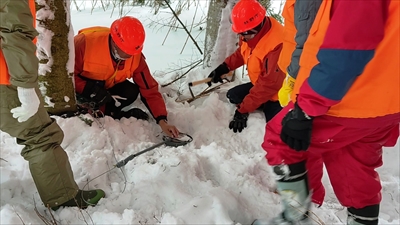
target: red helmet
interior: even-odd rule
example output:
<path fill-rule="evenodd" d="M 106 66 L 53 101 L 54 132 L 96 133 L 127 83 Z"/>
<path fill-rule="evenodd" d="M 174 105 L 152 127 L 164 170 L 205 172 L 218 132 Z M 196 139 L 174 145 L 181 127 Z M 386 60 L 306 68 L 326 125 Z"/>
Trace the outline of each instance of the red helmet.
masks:
<path fill-rule="evenodd" d="M 256 27 L 261 24 L 264 19 L 266 13 L 266 9 L 256 0 L 240 0 L 233 8 L 231 13 L 232 29 L 235 33 L 241 33 L 252 29 Z"/>
<path fill-rule="evenodd" d="M 119 48 L 126 53 L 130 55 L 135 55 L 141 53 L 143 48 L 143 44 L 145 39 L 145 31 L 143 26 L 141 22 L 136 18 L 128 16 L 125 16 L 113 22 L 110 28 L 111 35 L 112 39 Z"/>

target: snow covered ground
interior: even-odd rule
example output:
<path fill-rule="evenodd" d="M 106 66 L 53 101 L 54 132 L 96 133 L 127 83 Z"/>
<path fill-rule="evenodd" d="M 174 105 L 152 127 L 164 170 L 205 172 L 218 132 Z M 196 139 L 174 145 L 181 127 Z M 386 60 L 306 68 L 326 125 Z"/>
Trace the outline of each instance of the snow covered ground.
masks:
<path fill-rule="evenodd" d="M 241 133 L 234 134 L 227 126 L 233 115 L 235 107 L 227 102 L 225 94 L 230 87 L 247 80 L 239 74 L 235 82 L 223 85 L 219 90 L 190 104 L 176 102 L 178 90 L 189 97 L 187 82 L 205 78 L 213 68 L 204 69 L 198 68 L 188 73 L 183 79 L 161 89 L 169 112 L 168 121 L 177 126 L 179 130 L 192 136 L 194 141 L 178 148 L 163 146 L 135 158 L 122 168 L 109 170 L 119 161 L 130 155 L 145 149 L 162 141 L 161 130 L 154 120 L 146 121 L 131 119 L 114 120 L 109 117 L 96 121 L 90 126 L 86 124 L 78 117 L 65 119 L 56 117 L 58 123 L 65 132 L 65 137 L 62 144 L 69 156 L 76 181 L 81 188 L 102 188 L 107 196 L 99 202 L 98 206 L 81 211 L 76 208 L 64 208 L 52 213 L 58 224 L 249 224 L 256 218 L 267 218 L 276 215 L 281 209 L 279 196 L 273 192 L 274 182 L 271 170 L 264 157 L 265 153 L 261 147 L 264 133 L 265 120 L 261 111 L 250 114 L 247 128 Z M 29 171 L 27 162 L 19 155 L 22 148 L 6 133 L 0 132 L 0 149 L 1 193 L 0 224 L 44 224 L 34 211 L 36 206 L 39 213 L 50 219 L 50 213 L 41 202 Z M 151 70 L 160 84 L 166 84 L 189 68 L 174 72 L 168 72 L 202 58 L 195 45 L 189 39 L 181 55 L 181 52 L 187 36 L 183 29 L 168 32 L 168 27 L 154 26 L 154 21 L 167 22 L 172 15 L 164 12 L 154 17 L 150 8 L 131 7 L 127 11 L 127 15 L 136 16 L 146 24 L 146 38 L 144 52 Z M 399 213 L 399 143 L 393 148 L 385 148 L 384 153 L 384 165 L 379 170 L 383 187 L 383 199 L 381 207 L 380 224 L 400 224 Z M 313 217 L 325 224 L 345 224 L 346 209 L 340 205 L 334 195 L 325 172 L 323 180 L 326 190 L 326 198 L 321 208 L 312 208 Z M 72 20 L 75 32 L 82 28 L 97 25 L 109 26 L 118 16 L 115 11 L 111 17 L 111 9 L 104 11 L 99 8 L 93 10 L 88 6 L 80 11 L 72 10 Z M 180 18 L 186 23 L 190 25 L 196 7 L 192 5 Z M 197 21 L 208 12 L 206 1 L 200 1 L 201 5 L 196 14 Z M 204 45 L 204 32 L 197 28 L 193 33 L 200 46 Z M 208 85 L 200 85 L 193 88 L 196 94 Z M 143 104 L 139 102 L 138 106 L 145 109 Z M 225 42 L 226 46 L 236 43 Z M 84 117 L 92 119 L 89 114 Z M 153 20 L 153 26 L 148 26 Z"/>

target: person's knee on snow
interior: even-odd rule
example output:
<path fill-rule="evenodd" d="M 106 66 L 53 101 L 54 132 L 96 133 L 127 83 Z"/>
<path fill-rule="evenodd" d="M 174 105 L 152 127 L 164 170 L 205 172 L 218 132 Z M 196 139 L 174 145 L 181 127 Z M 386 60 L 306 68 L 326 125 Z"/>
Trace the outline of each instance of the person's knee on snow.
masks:
<path fill-rule="evenodd" d="M 134 108 L 127 111 L 123 111 L 124 107 L 128 106 L 136 101 L 140 93 L 138 85 L 133 83 L 128 80 L 117 84 L 111 88 L 109 90 L 114 101 L 107 104 L 105 110 L 105 115 L 111 116 L 115 119 L 120 119 L 124 117 L 127 118 L 134 117 L 138 119 L 148 120 L 149 116 L 142 110 L 138 108 Z"/>
<path fill-rule="evenodd" d="M 242 84 L 229 89 L 226 95 L 230 103 L 234 104 L 238 104 L 242 103 L 243 99 L 248 95 L 251 88 L 252 87 L 253 87 L 252 83 L 249 82 L 249 83 Z"/>
<path fill-rule="evenodd" d="M 148 114 L 142 110 L 138 108 L 133 108 L 123 112 L 123 108 L 132 104 L 137 100 L 140 93 L 139 86 L 133 83 L 128 80 L 124 81 L 124 82 L 117 84 L 110 89 L 110 92 L 115 101 L 115 104 L 108 104 L 106 107 L 106 112 L 115 119 L 127 118 L 134 117 L 138 119 L 144 120 L 148 120 L 149 118 Z"/>
<path fill-rule="evenodd" d="M 86 83 L 81 94 L 78 94 L 79 98 L 78 99 L 79 102 L 83 103 L 88 102 L 92 102 L 96 104 L 96 107 L 100 107 L 112 101 L 112 99 L 111 95 L 108 91 L 104 86 L 104 81 L 93 80 L 91 79 L 86 79 Z"/>
<path fill-rule="evenodd" d="M 230 103 L 234 104 L 238 104 L 240 103 L 242 99 L 241 100 L 237 98 L 237 97 L 232 90 L 231 88 L 227 93 L 226 96 Z"/>
<path fill-rule="evenodd" d="M 119 108 L 124 108 L 124 107 L 129 105 L 136 101 L 140 93 L 138 85 L 128 80 L 125 81 L 117 84 L 108 90 L 110 93 L 114 98 L 115 102 L 120 102 L 113 105 L 118 105 Z"/>

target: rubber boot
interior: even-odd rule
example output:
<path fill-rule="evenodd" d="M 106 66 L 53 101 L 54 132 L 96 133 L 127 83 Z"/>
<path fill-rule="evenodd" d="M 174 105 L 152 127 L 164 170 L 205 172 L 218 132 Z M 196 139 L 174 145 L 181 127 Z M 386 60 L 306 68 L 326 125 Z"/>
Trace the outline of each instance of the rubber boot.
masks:
<path fill-rule="evenodd" d="M 254 221 L 253 222 L 251 225 L 269 225 L 273 224 L 286 225 L 307 225 L 311 224 L 310 220 L 308 216 L 308 213 L 306 213 L 305 218 L 297 222 L 295 222 L 289 221 L 284 218 L 284 215 L 279 215 L 281 216 L 276 217 L 272 220 L 268 220 L 258 219 Z"/>
<path fill-rule="evenodd" d="M 347 209 L 348 212 L 347 225 L 378 225 L 379 209 L 379 204 L 376 205 L 368 206 L 360 209 L 350 208 Z"/>
<path fill-rule="evenodd" d="M 100 189 L 95 189 L 97 190 L 79 190 L 75 198 L 71 199 L 68 201 L 56 207 L 52 207 L 52 210 L 57 210 L 61 207 L 78 207 L 82 209 L 84 209 L 88 207 L 89 206 L 93 206 L 97 204 L 100 200 L 101 198 L 105 197 L 105 195 L 104 191 Z"/>
<path fill-rule="evenodd" d="M 306 224 L 308 220 L 308 213 L 311 206 L 311 198 L 308 183 L 307 174 L 304 161 L 296 164 L 286 165 L 280 165 L 273 168 L 276 175 L 277 183 L 277 191 L 281 197 L 281 201 L 283 206 L 283 211 L 276 217 L 266 222 L 262 220 L 254 220 L 253 225 L 269 224 L 278 225 L 283 225 Z"/>

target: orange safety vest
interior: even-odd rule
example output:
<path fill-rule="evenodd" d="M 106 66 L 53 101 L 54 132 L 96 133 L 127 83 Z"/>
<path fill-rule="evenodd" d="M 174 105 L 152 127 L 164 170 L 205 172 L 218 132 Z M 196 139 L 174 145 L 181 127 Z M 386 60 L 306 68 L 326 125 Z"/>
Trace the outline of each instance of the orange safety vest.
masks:
<path fill-rule="evenodd" d="M 296 47 L 295 36 L 297 32 L 294 22 L 294 8 L 295 0 L 286 0 L 282 13 L 282 15 L 284 19 L 284 23 L 283 38 L 282 37 L 283 43 L 282 49 L 281 51 L 278 62 L 278 67 L 279 65 L 280 69 L 286 73 L 288 67 L 291 61 L 292 54 Z"/>
<path fill-rule="evenodd" d="M 400 12 L 400 1 L 392 0 L 389 7 L 389 16 L 386 22 L 384 37 L 375 52 L 373 59 L 368 63 L 363 72 L 355 81 L 344 97 L 341 102 L 331 107 L 326 115 L 345 118 L 370 118 L 398 113 L 400 112 L 400 98 L 399 93 L 400 75 L 400 68 L 399 64 L 400 60 L 400 34 L 399 30 L 400 24 L 399 16 Z M 324 1 L 322 3 L 315 20 L 311 28 L 309 36 L 305 44 L 300 61 L 300 68 L 291 97 L 292 101 L 294 101 L 304 80 L 309 77 L 312 68 L 319 63 L 316 56 L 322 43 L 330 21 L 330 13 L 332 1 Z"/>
<path fill-rule="evenodd" d="M 277 21 L 273 18 L 269 16 L 271 23 L 271 27 L 269 31 L 261 38 L 253 50 L 248 46 L 246 42 L 242 42 L 241 49 L 241 53 L 243 57 L 244 62 L 247 66 L 248 73 L 250 80 L 253 85 L 255 84 L 259 76 L 264 69 L 263 61 L 266 55 L 274 49 L 278 45 L 282 42 L 283 26 Z M 277 101 L 278 97 L 277 92 L 271 99 Z"/>
<path fill-rule="evenodd" d="M 8 72 L 7 64 L 1 49 L 0 50 L 0 85 L 9 85 L 10 83 L 10 76 Z M 29 0 L 29 5 L 33 18 L 33 26 L 36 27 L 36 16 L 35 1 L 33 0 Z M 34 42 L 36 42 L 36 38 L 35 37 Z"/>
<path fill-rule="evenodd" d="M 135 55 L 125 61 L 124 69 L 120 70 L 114 68 L 112 61 L 110 58 L 109 41 L 110 28 L 105 27 L 89 27 L 91 28 L 86 28 L 79 31 L 78 34 L 83 33 L 85 36 L 85 50 L 83 62 L 84 63 L 83 70 L 81 75 L 89 79 L 105 81 L 105 88 L 108 89 L 112 87 L 116 84 L 124 81 L 129 78 L 131 78 L 134 72 L 139 65 L 141 58 L 141 54 Z"/>
<path fill-rule="evenodd" d="M 9 85 L 10 83 L 10 74 L 9 76 L 7 65 L 3 54 L 1 48 L 0 51 L 0 85 Z"/>

